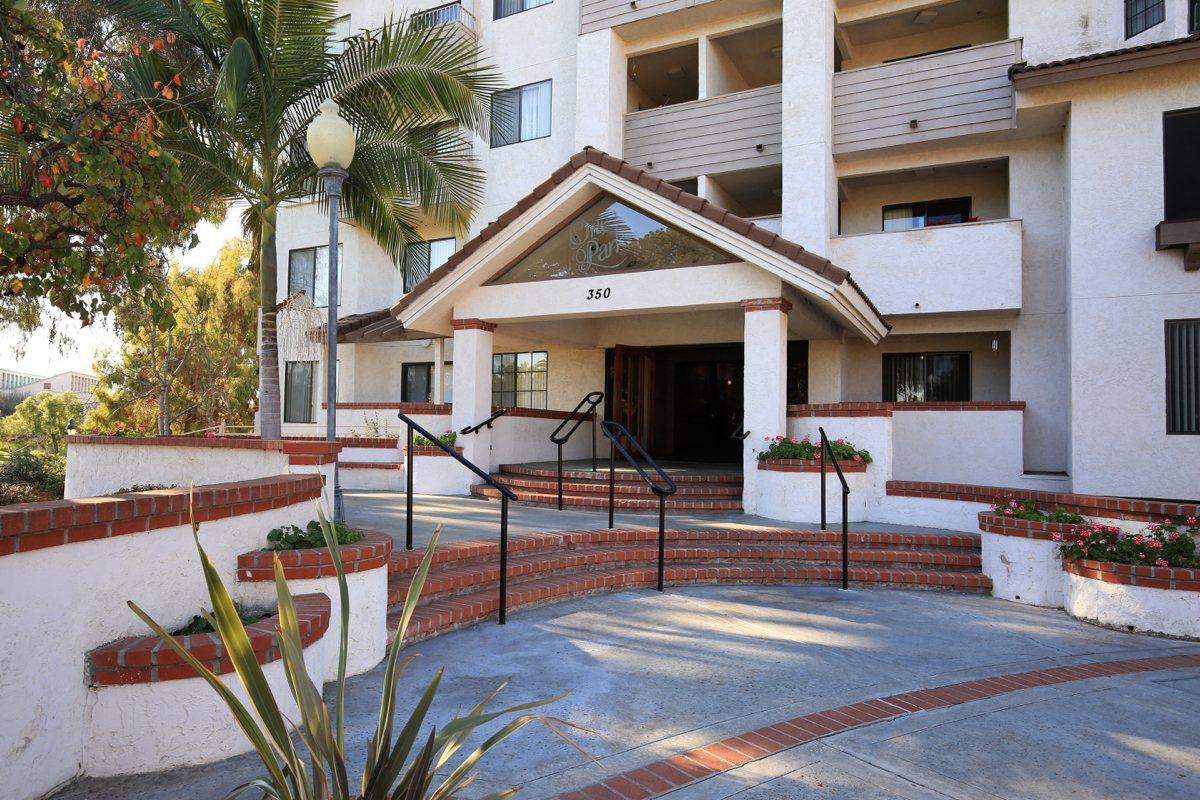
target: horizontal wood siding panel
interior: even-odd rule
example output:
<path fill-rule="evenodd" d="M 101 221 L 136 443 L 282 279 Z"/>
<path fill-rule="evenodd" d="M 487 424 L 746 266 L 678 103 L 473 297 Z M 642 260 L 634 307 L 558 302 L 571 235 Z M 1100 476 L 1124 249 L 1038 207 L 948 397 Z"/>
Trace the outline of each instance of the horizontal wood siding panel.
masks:
<path fill-rule="evenodd" d="M 654 172 L 666 178 L 684 177 L 781 163 L 782 119 L 782 89 L 777 85 L 625 115 L 624 157 L 636 166 L 645 168 L 652 163 Z"/>
<path fill-rule="evenodd" d="M 834 75 L 834 154 L 845 153 L 914 143 L 969 134 L 1009 129 L 1015 126 L 1015 99 L 1008 69 L 1021 58 L 1020 40 L 1011 40 L 890 64 L 879 65 Z M 917 120 L 917 129 L 910 125 Z"/>
<path fill-rule="evenodd" d="M 618 26 L 672 12 L 706 4 L 716 0 L 637 0 L 636 6 L 628 0 L 580 0 L 580 33 L 585 34 L 594 31 Z"/>

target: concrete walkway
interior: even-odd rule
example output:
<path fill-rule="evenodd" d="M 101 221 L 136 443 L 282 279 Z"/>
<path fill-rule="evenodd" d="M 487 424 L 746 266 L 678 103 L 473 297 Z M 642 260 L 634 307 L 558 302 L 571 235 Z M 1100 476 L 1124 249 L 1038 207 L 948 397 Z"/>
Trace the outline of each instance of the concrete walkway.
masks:
<path fill-rule="evenodd" d="M 438 665 L 448 668 L 431 720 L 445 720 L 503 681 L 511 682 L 499 699 L 511 703 L 572 691 L 552 712 L 596 731 L 579 741 L 599 762 L 591 764 L 543 729 L 526 729 L 485 761 L 467 797 L 521 783 L 523 799 L 544 800 L 684 751 L 799 715 L 898 692 L 1059 665 L 1200 652 L 1200 644 L 1124 634 L 1077 623 L 1059 612 L 1027 607 L 986 597 L 917 591 L 714 586 L 603 595 L 514 614 L 506 627 L 484 624 L 424 642 L 399 691 L 398 710 L 405 715 Z M 1200 667 L 1110 676 L 1030 689 L 874 724 L 796 747 L 673 792 L 668 798 L 770 800 L 789 798 L 1011 798 L 1017 800 L 1061 800 L 1065 798 L 1196 798 L 1200 787 Z M 242 756 L 212 765 L 145 776 L 82 781 L 55 795 L 60 800 L 214 800 L 261 771 L 253 757 Z M 350 681 L 348 750 L 358 762 L 377 707 L 381 668 Z"/>

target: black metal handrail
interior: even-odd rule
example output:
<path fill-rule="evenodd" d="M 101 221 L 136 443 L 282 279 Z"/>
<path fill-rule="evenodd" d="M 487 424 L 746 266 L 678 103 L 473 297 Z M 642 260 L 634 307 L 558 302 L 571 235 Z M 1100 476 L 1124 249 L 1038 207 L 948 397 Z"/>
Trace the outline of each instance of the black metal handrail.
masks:
<path fill-rule="evenodd" d="M 509 411 L 508 407 L 503 407 L 496 410 L 486 419 L 474 426 L 466 426 L 459 431 L 459 435 L 467 435 L 476 434 L 485 427 L 489 429 L 493 428 L 493 423 L 500 417 L 506 415 Z"/>
<path fill-rule="evenodd" d="M 413 479 L 414 457 L 414 431 L 453 458 L 500 493 L 501 499 L 499 590 L 498 618 L 499 624 L 506 624 L 506 610 L 508 545 L 508 502 L 517 500 L 516 494 L 457 452 L 454 447 L 447 444 L 402 412 L 398 412 L 398 418 L 407 425 L 406 504 L 406 550 L 413 550 Z"/>
<path fill-rule="evenodd" d="M 731 434 L 731 438 L 735 440 L 741 440 L 743 441 L 748 438 L 751 432 L 744 429 L 744 421 L 738 428 L 738 429 Z"/>
<path fill-rule="evenodd" d="M 612 420 L 607 420 L 601 423 L 601 431 L 610 440 L 609 499 L 609 515 L 608 526 L 611 530 L 614 526 L 615 488 L 615 473 L 616 453 L 619 452 L 630 464 L 658 498 L 659 504 L 658 568 L 657 588 L 661 593 L 664 589 L 665 551 L 665 503 L 667 497 L 676 493 L 678 487 L 670 477 L 645 450 L 624 425 Z M 661 486 L 654 481 L 639 464 L 637 459 L 620 441 L 621 437 L 627 439 L 640 456 L 651 466 L 665 485 Z"/>
<path fill-rule="evenodd" d="M 594 391 L 586 395 L 550 435 L 550 439 L 557 447 L 557 478 L 558 510 L 563 510 L 563 447 L 569 440 L 584 421 L 590 417 L 592 424 L 591 439 L 592 461 L 592 472 L 597 471 L 596 434 L 596 416 L 595 409 L 604 398 L 604 392 Z M 572 420 L 575 424 L 563 435 L 563 430 Z M 580 413 L 585 405 L 589 407 L 586 412 Z"/>
<path fill-rule="evenodd" d="M 829 454 L 842 487 L 842 589 L 848 589 L 849 562 L 848 553 L 848 500 L 850 489 L 836 455 L 823 428 L 819 427 L 821 443 L 820 456 L 820 467 L 821 471 L 820 486 L 821 530 L 827 530 L 826 513 L 826 451 Z"/>

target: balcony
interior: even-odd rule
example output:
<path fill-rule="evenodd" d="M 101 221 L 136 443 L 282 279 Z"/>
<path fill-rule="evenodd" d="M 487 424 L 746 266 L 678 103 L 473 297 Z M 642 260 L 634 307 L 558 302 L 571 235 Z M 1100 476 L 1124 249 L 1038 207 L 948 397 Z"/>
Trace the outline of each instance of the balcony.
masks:
<path fill-rule="evenodd" d="M 684 10 L 714 2 L 714 0 L 626 0 L 580 0 L 580 33 L 585 34 L 598 30 L 615 27 L 648 19 L 667 13 Z"/>
<path fill-rule="evenodd" d="M 782 114 L 782 86 L 772 85 L 625 114 L 624 125 L 624 158 L 636 166 L 647 169 L 668 180 L 712 173 L 749 169 L 781 164 Z"/>
<path fill-rule="evenodd" d="M 478 34 L 474 17 L 460 2 L 451 2 L 411 14 L 411 22 L 414 27 L 424 28 L 445 25 L 456 25 L 473 37 Z"/>
<path fill-rule="evenodd" d="M 834 237 L 831 241 L 829 257 L 838 265 L 848 269 L 885 316 L 989 311 L 1014 312 L 1020 311 L 1022 284 L 1022 221 L 1014 219 L 998 220 Z"/>
<path fill-rule="evenodd" d="M 1015 129 L 1014 90 L 1007 70 L 1021 59 L 1021 40 L 1014 39 L 839 72 L 834 75 L 833 151 L 835 156 L 981 133 Z"/>

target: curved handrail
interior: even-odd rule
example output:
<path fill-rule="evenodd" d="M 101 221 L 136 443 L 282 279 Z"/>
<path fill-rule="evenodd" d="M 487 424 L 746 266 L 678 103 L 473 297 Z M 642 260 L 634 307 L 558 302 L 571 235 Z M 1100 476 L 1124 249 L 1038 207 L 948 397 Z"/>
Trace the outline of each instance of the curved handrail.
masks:
<path fill-rule="evenodd" d="M 595 408 L 604 398 L 604 393 L 600 391 L 593 391 L 586 395 L 550 435 L 550 441 L 558 445 L 565 444 L 583 422 L 587 420 L 589 415 L 595 412 Z M 564 435 L 560 436 L 561 431 L 572 420 L 576 421 L 573 427 Z M 589 405 L 588 411 L 582 414 L 578 414 L 584 405 Z"/>
<path fill-rule="evenodd" d="M 653 459 L 622 424 L 613 420 L 607 420 L 601 423 L 601 430 L 615 448 L 628 461 L 647 484 L 655 495 L 662 498 L 675 494 L 677 487 L 674 481 L 670 477 Z M 619 440 L 622 435 L 631 443 L 638 453 L 657 473 L 659 478 L 666 484 L 665 488 L 655 483 L 640 465 L 635 457 L 623 446 Z"/>
<path fill-rule="evenodd" d="M 824 460 L 824 454 L 827 450 L 832 461 L 837 475 L 842 486 L 843 494 L 850 494 L 850 489 L 846 480 L 838 459 L 834 452 L 823 427 L 819 427 L 819 431 L 822 445 L 822 472 L 824 472 L 823 464 Z"/>
<path fill-rule="evenodd" d="M 731 439 L 743 441 L 748 438 L 751 432 L 744 429 L 744 422 L 739 426 L 738 429 L 731 434 Z"/>
<path fill-rule="evenodd" d="M 454 448 L 441 441 L 437 436 L 431 433 L 410 417 L 402 412 L 398 412 L 397 416 L 403 422 L 447 454 L 452 457 L 489 485 L 493 487 L 508 499 L 514 501 L 518 499 L 515 493 L 510 489 L 499 482 L 489 474 L 481 469 L 458 453 Z"/>
<path fill-rule="evenodd" d="M 820 486 L 821 530 L 827 530 L 826 513 L 826 480 L 825 457 L 827 451 L 842 487 L 842 565 L 841 570 L 842 586 L 844 590 L 848 589 L 849 571 L 848 532 L 848 500 L 850 489 L 844 475 L 838 459 L 823 428 L 818 426 L 821 441 L 820 458 L 821 477 Z"/>
<path fill-rule="evenodd" d="M 505 415 L 509 412 L 509 408 L 505 407 L 501 407 L 495 411 L 485 420 L 474 426 L 467 426 L 459 431 L 459 435 L 466 435 L 477 434 L 479 430 L 485 427 L 491 429 L 494 422 L 500 417 Z"/>

